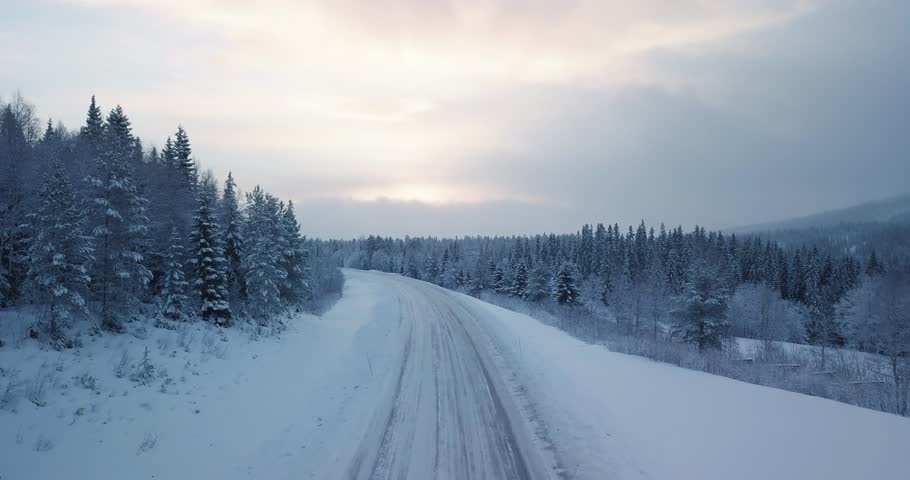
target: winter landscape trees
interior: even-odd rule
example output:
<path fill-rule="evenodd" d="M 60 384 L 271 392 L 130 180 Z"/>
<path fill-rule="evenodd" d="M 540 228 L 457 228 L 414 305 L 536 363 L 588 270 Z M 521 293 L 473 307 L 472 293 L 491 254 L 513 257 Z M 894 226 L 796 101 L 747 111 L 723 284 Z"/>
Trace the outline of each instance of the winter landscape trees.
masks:
<path fill-rule="evenodd" d="M 41 136 L 34 107 L 18 95 L 0 109 L 0 307 L 24 306 L 35 310 L 31 334 L 57 349 L 74 346 L 75 320 L 114 333 L 122 331 L 125 323 L 144 316 L 157 316 L 167 321 L 204 320 L 223 327 L 233 322 L 256 319 L 258 326 L 279 326 L 278 313 L 289 308 L 311 307 L 317 296 L 341 289 L 338 277 L 300 231 L 291 202 L 284 203 L 257 186 L 242 205 L 233 175 L 228 174 L 222 192 L 211 172 L 198 170 L 187 130 L 181 125 L 160 151 L 154 147 L 146 149 L 134 133 L 126 111 L 118 105 L 105 116 L 94 96 L 89 103 L 85 124 L 74 132 L 50 121 Z"/>
<path fill-rule="evenodd" d="M 883 278 L 891 273 L 908 272 L 908 264 L 891 254 L 889 264 L 875 251 L 860 257 L 852 249 L 835 255 L 827 243 L 785 245 L 754 235 L 729 235 L 696 227 L 690 233 L 678 228 L 648 228 L 644 223 L 623 232 L 618 225 L 586 225 L 573 234 L 547 234 L 511 237 L 415 238 L 396 239 L 374 236 L 347 242 L 333 242 L 322 247 L 334 249 L 347 266 L 400 273 L 523 310 L 543 309 L 545 319 L 557 318 L 560 326 L 589 341 L 610 342 L 619 337 L 652 342 L 650 346 L 631 347 L 627 351 L 659 358 L 679 358 L 680 353 L 663 357 L 659 350 L 687 344 L 704 359 L 729 354 L 729 367 L 705 366 L 711 372 L 725 371 L 738 378 L 781 386 L 805 384 L 796 390 L 837 398 L 891 411 L 906 412 L 907 380 L 907 354 L 899 333 L 910 321 L 893 313 L 907 311 L 907 306 L 896 306 L 886 313 L 881 305 L 896 304 L 909 298 L 907 293 L 892 293 L 885 302 Z M 845 369 L 844 348 L 890 357 L 887 368 L 847 372 L 853 376 L 835 379 L 837 369 Z M 740 366 L 756 360 L 752 354 L 734 360 L 737 338 L 759 340 L 760 356 L 771 365 L 759 373 L 740 372 Z M 779 374 L 793 368 L 802 368 L 799 379 L 779 380 Z M 781 351 L 781 342 L 807 347 L 791 355 Z M 882 378 L 892 385 L 887 392 L 876 390 Z M 888 331 L 889 342 L 867 336 Z M 868 399 L 889 397 L 885 407 Z M 869 323 L 873 319 L 883 319 L 891 328 Z M 907 285 L 906 275 L 890 282 Z"/>

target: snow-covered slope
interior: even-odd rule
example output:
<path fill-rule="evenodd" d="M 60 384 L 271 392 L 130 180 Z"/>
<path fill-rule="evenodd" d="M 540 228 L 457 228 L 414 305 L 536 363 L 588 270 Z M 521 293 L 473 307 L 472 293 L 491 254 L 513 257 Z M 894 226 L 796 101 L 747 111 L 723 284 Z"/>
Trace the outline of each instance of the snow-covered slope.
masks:
<path fill-rule="evenodd" d="M 881 200 L 868 202 L 840 209 L 831 210 L 802 217 L 772 222 L 730 228 L 725 230 L 732 233 L 759 233 L 783 230 L 832 227 L 844 224 L 875 222 L 883 222 L 906 223 L 910 222 L 910 193 Z"/>
<path fill-rule="evenodd" d="M 3 479 L 212 478 L 508 478 L 805 479 L 907 479 L 910 458 L 903 454 L 910 442 L 910 420 L 821 399 L 742 383 L 615 353 L 583 343 L 530 318 L 422 282 L 377 272 L 349 271 L 343 299 L 323 318 L 304 316 L 291 320 L 291 331 L 281 338 L 250 341 L 247 334 L 191 326 L 176 332 L 150 328 L 145 335 L 96 338 L 71 353 L 43 352 L 32 344 L 0 349 L 0 396 L 13 368 L 21 371 L 18 378 L 31 383 L 41 363 L 51 379 L 41 407 L 26 399 L 24 387 L 14 412 L 0 409 L 0 475 Z M 113 374 L 125 349 L 135 365 L 147 345 L 157 372 L 149 386 L 139 384 Z M 95 389 L 87 389 L 79 379 L 84 372 L 96 377 Z"/>

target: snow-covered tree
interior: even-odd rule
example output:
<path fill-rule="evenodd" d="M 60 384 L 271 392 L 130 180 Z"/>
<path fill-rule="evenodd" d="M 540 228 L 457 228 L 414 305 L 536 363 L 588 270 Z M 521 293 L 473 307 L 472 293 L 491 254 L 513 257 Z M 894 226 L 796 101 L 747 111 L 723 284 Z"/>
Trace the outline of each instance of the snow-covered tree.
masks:
<path fill-rule="evenodd" d="M 289 201 L 286 207 L 282 209 L 281 216 L 282 234 L 280 239 L 281 251 L 281 265 L 285 272 L 285 277 L 281 289 L 281 297 L 287 304 L 298 305 L 310 297 L 310 286 L 307 281 L 306 255 L 303 239 L 300 234 L 300 228 L 294 210 L 293 202 Z"/>
<path fill-rule="evenodd" d="M 223 237 L 224 256 L 227 262 L 226 273 L 230 301 L 241 300 L 244 292 L 244 282 L 241 267 L 241 260 L 243 252 L 243 244 L 241 234 L 242 220 L 234 178 L 230 172 L 225 182 L 221 202 L 221 221 Z"/>
<path fill-rule="evenodd" d="M 56 348 L 71 348 L 72 342 L 66 334 L 66 328 L 74 314 L 84 314 L 86 306 L 85 295 L 90 278 L 89 273 L 93 259 L 92 239 L 84 233 L 84 219 L 67 171 L 59 161 L 55 161 L 46 175 L 39 193 L 40 201 L 37 211 L 30 215 L 33 220 L 33 233 L 28 254 L 28 285 L 33 299 L 40 305 L 47 307 L 47 313 L 38 321 L 37 330 Z"/>
<path fill-rule="evenodd" d="M 281 215 L 281 207 L 278 199 L 256 186 L 253 191 L 246 194 L 247 198 L 246 219 L 243 230 L 244 246 L 244 253 L 242 261 L 247 298 L 247 306 L 250 314 L 262 326 L 270 326 L 274 316 L 281 310 L 280 288 L 286 280 L 287 272 L 282 266 L 282 255 L 281 246 L 277 240 L 286 234 Z"/>
<path fill-rule="evenodd" d="M 162 315 L 173 320 L 181 320 L 186 318 L 186 314 L 189 309 L 187 296 L 188 284 L 185 278 L 183 265 L 184 251 L 182 240 L 175 226 L 171 231 L 170 242 L 164 265 L 164 273 L 163 287 L 160 293 Z"/>
<path fill-rule="evenodd" d="M 524 260 L 517 260 L 517 263 L 514 267 L 514 272 L 512 276 L 512 282 L 509 291 L 510 295 L 521 298 L 524 298 L 526 294 L 528 282 L 528 269 Z"/>
<path fill-rule="evenodd" d="M 690 275 L 691 279 L 687 289 L 680 299 L 680 306 L 670 313 L 674 320 L 673 333 L 686 342 L 694 344 L 702 351 L 709 349 L 722 349 L 724 340 L 730 336 L 730 325 L 727 319 L 727 301 L 717 278 L 708 266 L 703 263 L 695 264 Z"/>
<path fill-rule="evenodd" d="M 173 145 L 173 155 L 176 169 L 180 174 L 182 188 L 190 192 L 194 191 L 198 183 L 197 167 L 195 161 L 192 157 L 192 150 L 188 136 L 182 125 L 180 125 L 175 135 L 175 139 Z"/>
<path fill-rule="evenodd" d="M 565 305 L 574 305 L 580 302 L 579 293 L 575 277 L 575 269 L 574 265 L 567 263 L 563 263 L 556 277 L 555 290 L 554 295 L 558 303 Z"/>
<path fill-rule="evenodd" d="M 0 305 L 15 299 L 20 291 L 25 265 L 23 261 L 26 253 L 23 247 L 24 233 L 21 228 L 27 211 L 26 174 L 30 158 L 30 149 L 26 138 L 24 126 L 9 104 L 8 105 L 0 109 Z"/>
<path fill-rule="evenodd" d="M 131 314 L 131 310 L 152 275 L 143 264 L 143 252 L 148 231 L 148 219 L 146 215 L 147 200 L 139 193 L 134 181 L 131 159 L 134 141 L 129 120 L 119 105 L 108 116 L 104 134 L 104 151 L 98 156 L 95 175 L 87 179 L 92 189 L 92 196 L 89 207 L 96 248 L 96 261 L 92 283 L 100 308 L 101 325 L 104 329 L 115 332 L 122 331 L 124 318 Z"/>
<path fill-rule="evenodd" d="M 839 313 L 851 328 L 854 345 L 862 349 L 882 355 L 887 361 L 894 389 L 894 412 L 904 415 L 910 413 L 910 275 L 897 272 L 877 273 L 873 276 L 866 276 L 859 287 L 846 296 L 838 306 Z"/>
<path fill-rule="evenodd" d="M 226 261 L 221 244 L 221 237 L 214 212 L 215 200 L 210 193 L 200 188 L 199 206 L 194 217 L 190 241 L 191 254 L 190 265 L 193 272 L 192 287 L 200 318 L 220 326 L 229 326 L 232 314 L 227 298 Z"/>
<path fill-rule="evenodd" d="M 537 302 L 545 300 L 551 296 L 550 276 L 548 273 L 547 266 L 543 264 L 537 264 L 531 271 L 528 277 L 527 285 L 525 291 L 525 298 L 530 301 Z"/>

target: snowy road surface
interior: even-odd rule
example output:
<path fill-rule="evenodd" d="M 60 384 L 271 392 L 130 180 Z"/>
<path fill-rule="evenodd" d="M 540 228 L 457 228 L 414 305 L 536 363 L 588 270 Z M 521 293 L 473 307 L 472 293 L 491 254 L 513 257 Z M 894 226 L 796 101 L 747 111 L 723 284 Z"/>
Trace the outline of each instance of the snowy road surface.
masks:
<path fill-rule="evenodd" d="M 477 317 L 454 297 L 433 286 L 396 276 L 348 272 L 355 282 L 359 276 L 380 279 L 387 287 L 389 296 L 396 296 L 399 303 L 399 330 L 404 339 L 400 361 L 394 366 L 384 395 L 350 465 L 349 478 L 368 479 L 410 478 L 493 479 L 528 479 L 549 478 L 552 470 L 547 468 L 538 450 L 538 443 L 521 414 L 520 405 L 494 359 L 490 339 Z"/>
<path fill-rule="evenodd" d="M 250 331 L 219 330 L 203 323 L 186 324 L 174 331 L 134 324 L 132 334 L 86 338 L 84 347 L 64 352 L 43 350 L 36 344 L 0 349 L 0 379 L 48 380 L 42 406 L 26 400 L 0 410 L 0 476 L 3 480 L 59 478 L 95 480 L 132 478 L 480 480 L 489 479 L 681 479 L 685 480 L 850 479 L 905 480 L 910 477 L 910 419 L 808 396 L 748 384 L 609 351 L 601 346 L 585 344 L 533 319 L 423 282 L 384 273 L 347 270 L 344 297 L 321 318 L 303 314 L 289 320 L 289 330 L 280 337 L 250 338 Z M 146 351 L 159 376 L 149 385 L 139 385 L 114 373 L 127 355 L 134 364 Z M 88 375 L 94 378 L 90 387 L 78 380 Z"/>

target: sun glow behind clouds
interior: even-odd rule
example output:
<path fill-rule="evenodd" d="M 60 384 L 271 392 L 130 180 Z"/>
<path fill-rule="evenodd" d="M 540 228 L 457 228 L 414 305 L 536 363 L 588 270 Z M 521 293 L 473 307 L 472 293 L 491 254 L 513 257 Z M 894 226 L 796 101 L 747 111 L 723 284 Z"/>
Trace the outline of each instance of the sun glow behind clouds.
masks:
<path fill-rule="evenodd" d="M 468 0 L 440 2 L 421 0 L 378 2 L 371 0 L 298 1 L 286 0 L 59 0 L 113 15 L 112 32 L 97 32 L 136 47 L 131 56 L 161 61 L 167 74 L 150 89 L 99 92 L 105 102 L 122 102 L 131 114 L 147 112 L 172 116 L 167 128 L 182 121 L 190 131 L 200 157 L 215 160 L 229 154 L 244 159 L 230 161 L 235 175 L 269 187 L 272 172 L 291 172 L 315 186 L 305 188 L 296 197 L 334 196 L 363 202 L 384 199 L 440 205 L 501 201 L 541 201 L 541 191 L 521 191 L 509 177 L 489 175 L 479 188 L 474 175 L 493 161 L 500 175 L 523 175 L 521 159 L 535 153 L 535 138 L 527 138 L 525 125 L 548 120 L 547 94 L 583 89 L 591 91 L 629 85 L 667 85 L 674 81 L 650 71 L 640 57 L 654 51 L 708 42 L 786 21 L 811 9 L 815 0 L 681 0 L 672 3 L 665 0 Z M 129 25 L 149 16 L 164 23 L 175 42 L 190 32 L 206 42 L 184 42 L 176 49 L 130 31 Z M 362 185 L 361 178 L 377 178 L 371 186 Z M 503 169 L 506 160 L 516 164 Z"/>

